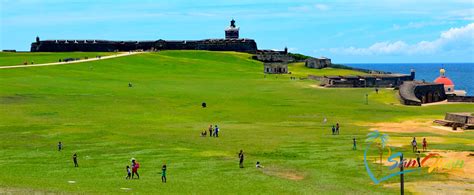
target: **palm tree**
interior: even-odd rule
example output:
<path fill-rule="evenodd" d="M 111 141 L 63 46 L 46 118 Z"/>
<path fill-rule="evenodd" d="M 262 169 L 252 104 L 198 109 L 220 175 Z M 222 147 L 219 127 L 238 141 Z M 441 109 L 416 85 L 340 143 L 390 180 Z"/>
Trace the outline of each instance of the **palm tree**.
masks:
<path fill-rule="evenodd" d="M 389 137 L 387 134 L 382 134 L 377 130 L 374 131 L 367 134 L 368 138 L 364 141 L 369 142 L 377 143 L 376 144 L 379 150 L 380 160 L 380 164 L 382 164 L 383 152 Z M 389 150 L 390 152 L 390 149 Z"/>

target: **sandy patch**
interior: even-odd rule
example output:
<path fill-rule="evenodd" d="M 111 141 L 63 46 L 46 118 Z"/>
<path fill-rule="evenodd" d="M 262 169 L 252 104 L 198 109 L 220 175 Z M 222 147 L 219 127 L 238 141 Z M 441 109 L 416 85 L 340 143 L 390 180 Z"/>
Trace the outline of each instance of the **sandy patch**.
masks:
<path fill-rule="evenodd" d="M 427 181 L 423 182 L 405 182 L 405 192 L 410 192 L 416 194 L 468 194 L 472 194 L 474 190 L 474 184 L 464 184 L 459 182 L 447 181 L 439 182 L 441 181 Z M 400 183 L 393 183 L 391 184 L 385 184 L 384 187 L 400 189 Z"/>
<path fill-rule="evenodd" d="M 414 133 L 425 132 L 441 134 L 457 133 L 461 133 L 465 131 L 459 128 L 455 131 L 448 127 L 438 126 L 434 125 L 433 121 L 429 120 L 431 121 L 405 121 L 398 123 L 383 123 L 361 124 L 367 126 L 371 126 L 373 127 L 369 129 L 371 130 L 377 130 L 381 132 L 385 132 L 408 133 Z"/>
<path fill-rule="evenodd" d="M 452 127 L 440 126 L 432 126 L 430 127 L 435 128 L 437 129 L 446 131 L 456 133 L 464 132 L 464 130 L 460 128 L 457 128 L 457 130 L 452 130 Z"/>
<path fill-rule="evenodd" d="M 443 101 L 431 103 L 423 104 L 420 106 L 430 106 L 439 105 L 454 104 L 473 104 L 469 102 L 449 102 L 446 100 Z"/>
<path fill-rule="evenodd" d="M 302 180 L 304 179 L 304 175 L 303 174 L 296 171 L 287 170 L 283 170 L 279 168 L 271 167 L 267 168 L 263 168 L 261 169 L 264 174 L 281 178 L 296 181 Z"/>
<path fill-rule="evenodd" d="M 411 144 L 412 138 L 400 137 L 389 137 L 388 144 L 388 146 L 397 147 L 411 146 Z M 427 149 L 429 150 L 430 145 L 438 143 L 445 143 L 448 141 L 444 138 L 440 137 L 433 137 L 427 136 L 425 137 L 417 137 L 418 144 L 418 148 L 421 152 L 422 150 L 422 142 L 423 138 L 426 138 L 427 142 Z"/>
<path fill-rule="evenodd" d="M 311 85 L 309 86 L 313 88 L 324 89 L 328 89 L 328 88 L 318 85 Z"/>

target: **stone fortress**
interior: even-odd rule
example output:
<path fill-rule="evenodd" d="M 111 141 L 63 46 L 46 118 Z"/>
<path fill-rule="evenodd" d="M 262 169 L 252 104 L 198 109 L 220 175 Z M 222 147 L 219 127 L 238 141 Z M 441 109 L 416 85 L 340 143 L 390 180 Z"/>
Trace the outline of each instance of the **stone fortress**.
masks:
<path fill-rule="evenodd" d="M 305 60 L 305 66 L 309 68 L 313 68 L 320 69 L 328 67 L 332 66 L 331 65 L 331 59 L 324 57 L 320 57 L 322 58 L 309 58 Z"/>
<path fill-rule="evenodd" d="M 361 88 L 372 87 L 387 87 L 394 88 L 398 87 L 405 81 L 413 81 L 415 77 L 415 72 L 413 69 L 410 74 L 377 74 L 357 75 L 351 76 L 353 75 L 345 76 L 324 76 L 318 79 L 321 81 L 321 86 L 328 87 L 356 88 L 363 87 Z"/>
<path fill-rule="evenodd" d="M 266 74 L 284 74 L 289 73 L 288 70 L 288 63 L 294 62 L 294 59 L 290 56 L 288 55 L 288 51 L 286 47 L 283 51 L 265 50 L 261 50 L 257 51 L 256 55 L 253 56 L 253 59 L 256 60 L 263 62 L 264 66 L 264 71 L 262 71 Z"/>
<path fill-rule="evenodd" d="M 36 41 L 31 44 L 31 52 L 71 52 L 75 51 L 90 52 L 106 52 L 129 51 L 134 51 L 141 50 L 146 51 L 169 50 L 199 50 L 222 51 L 232 51 L 254 53 L 258 52 L 257 45 L 254 39 L 239 38 L 239 32 L 240 28 L 235 26 L 235 20 L 232 20 L 230 26 L 225 31 L 225 39 L 184 40 L 174 40 L 170 41 L 161 39 L 152 41 L 153 40 L 145 41 L 121 41 L 99 40 L 42 40 L 38 37 L 36 37 Z"/>
<path fill-rule="evenodd" d="M 290 73 L 288 69 L 288 64 L 297 61 L 304 61 L 289 54 L 286 46 L 283 51 L 265 50 L 258 50 L 256 40 L 244 38 L 239 38 L 239 34 L 240 28 L 235 25 L 235 20 L 232 19 L 229 26 L 225 30 L 225 39 L 185 40 L 175 40 L 133 41 L 88 40 L 41 40 L 36 36 L 36 41 L 31 44 L 31 52 L 72 52 L 76 51 L 89 52 L 151 51 L 170 50 L 198 50 L 221 51 L 229 51 L 244 52 L 254 54 L 252 58 L 259 61 L 263 62 L 263 72 L 266 74 L 285 74 Z M 388 74 L 384 72 L 379 72 L 369 71 L 370 74 L 349 76 L 321 76 L 323 77 L 309 75 L 308 78 L 319 80 L 322 87 L 346 87 L 350 88 L 367 87 L 372 87 L 376 88 L 380 87 L 399 88 L 400 101 L 406 105 L 418 105 L 447 100 L 451 102 L 474 102 L 474 96 L 465 96 L 466 92 L 455 90 L 453 82 L 445 76 L 445 70 L 441 69 L 441 76 L 432 83 L 423 81 L 415 81 L 415 73 L 413 69 L 410 74 Z M 320 58 L 308 58 L 304 60 L 305 67 L 318 69 L 332 67 L 331 59 L 324 57 Z"/>

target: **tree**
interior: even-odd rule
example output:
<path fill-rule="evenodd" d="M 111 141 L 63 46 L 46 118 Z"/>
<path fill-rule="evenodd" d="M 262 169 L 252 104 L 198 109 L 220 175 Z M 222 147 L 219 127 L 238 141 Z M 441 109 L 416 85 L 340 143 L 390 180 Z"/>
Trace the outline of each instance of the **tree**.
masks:
<path fill-rule="evenodd" d="M 386 134 L 381 134 L 378 130 L 374 130 L 376 131 L 370 132 L 367 136 L 369 137 L 364 141 L 368 142 L 372 142 L 375 143 L 378 148 L 379 152 L 380 159 L 380 163 L 382 166 L 382 161 L 384 149 L 389 138 L 390 137 Z M 389 147 L 388 149 L 389 151 L 389 156 L 391 152 Z"/>

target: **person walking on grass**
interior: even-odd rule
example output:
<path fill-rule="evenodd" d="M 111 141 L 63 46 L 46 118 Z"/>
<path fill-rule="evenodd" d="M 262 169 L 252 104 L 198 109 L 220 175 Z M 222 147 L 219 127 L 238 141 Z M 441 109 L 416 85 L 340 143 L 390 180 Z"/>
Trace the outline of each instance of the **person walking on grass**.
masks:
<path fill-rule="evenodd" d="M 238 154 L 239 158 L 239 166 L 240 168 L 244 168 L 243 164 L 244 160 L 244 155 L 243 150 L 240 150 L 240 153 Z"/>
<path fill-rule="evenodd" d="M 166 164 L 163 164 L 162 169 L 162 173 L 161 180 L 162 178 L 162 183 L 166 183 L 166 178 L 167 180 L 166 175 L 166 171 L 167 169 Z"/>
<path fill-rule="evenodd" d="M 357 139 L 353 138 L 353 150 L 356 150 L 356 140 Z"/>
<path fill-rule="evenodd" d="M 134 159 L 132 159 L 132 166 L 131 164 L 132 168 L 132 179 L 134 178 L 135 174 L 137 175 L 137 179 L 139 179 L 139 176 L 138 169 L 140 166 L 138 162 Z"/>
<path fill-rule="evenodd" d="M 336 125 L 336 134 L 339 135 L 339 129 L 340 127 L 338 122 Z"/>
<path fill-rule="evenodd" d="M 59 142 L 58 145 L 58 151 L 61 151 L 62 149 L 62 142 Z"/>
<path fill-rule="evenodd" d="M 131 179 L 131 171 L 130 166 L 127 165 L 126 167 L 127 173 L 126 179 L 129 180 L 127 179 Z"/>
<path fill-rule="evenodd" d="M 73 160 L 75 168 L 76 167 L 78 167 L 78 164 L 77 155 L 75 152 L 73 155 Z"/>
<path fill-rule="evenodd" d="M 212 125 L 210 125 L 208 131 L 209 129 L 209 134 L 211 138 L 213 135 L 213 129 Z"/>
<path fill-rule="evenodd" d="M 332 129 L 332 135 L 335 135 L 335 126 L 333 124 Z"/>
<path fill-rule="evenodd" d="M 417 151 L 416 156 L 417 162 L 419 167 L 421 167 L 420 158 L 420 154 L 421 156 L 420 151 Z"/>
<path fill-rule="evenodd" d="M 423 138 L 422 147 L 423 145 L 423 151 L 426 151 L 427 149 L 427 143 L 426 138 Z"/>
<path fill-rule="evenodd" d="M 217 125 L 216 124 L 214 129 L 215 137 L 218 137 L 219 129 Z"/>
<path fill-rule="evenodd" d="M 417 144 L 416 137 L 413 137 L 412 144 L 412 151 L 415 152 L 417 151 Z"/>

